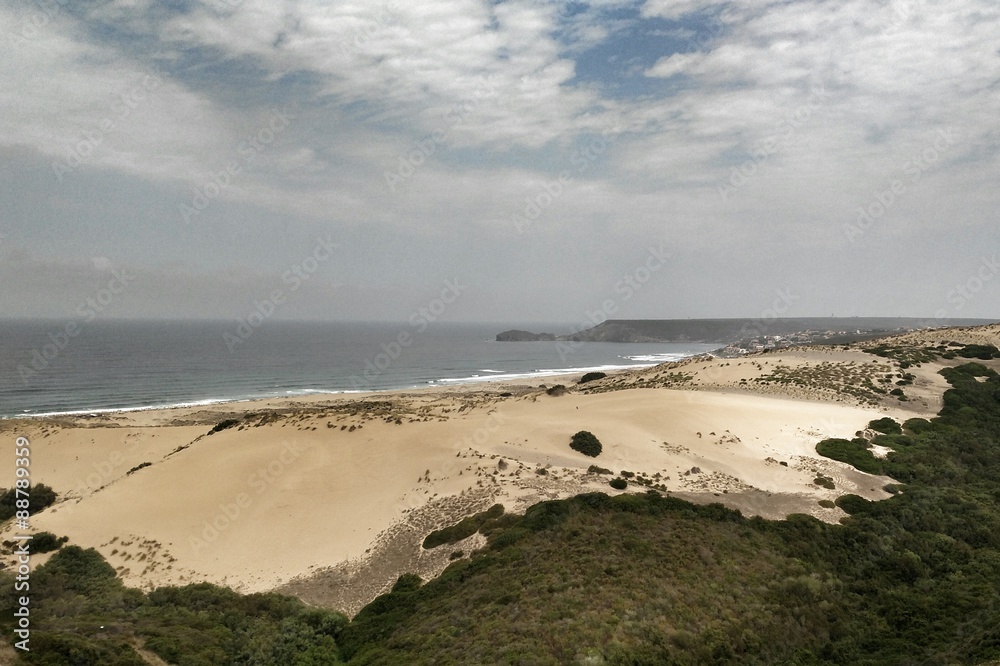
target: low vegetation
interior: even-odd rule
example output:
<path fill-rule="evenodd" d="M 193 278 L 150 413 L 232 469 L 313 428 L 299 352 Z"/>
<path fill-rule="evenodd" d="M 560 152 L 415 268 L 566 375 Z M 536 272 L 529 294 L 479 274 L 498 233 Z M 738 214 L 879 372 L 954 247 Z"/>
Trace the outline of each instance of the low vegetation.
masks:
<path fill-rule="evenodd" d="M 33 484 L 28 489 L 25 498 L 25 491 L 19 491 L 14 488 L 6 490 L 0 497 L 0 522 L 5 521 L 15 516 L 16 511 L 27 509 L 32 516 L 36 514 L 54 503 L 57 497 L 55 491 L 50 487 L 44 484 Z M 27 499 L 27 506 L 23 504 Z M 18 505 L 19 500 L 22 504 Z"/>
<path fill-rule="evenodd" d="M 578 383 L 582 384 L 606 378 L 608 374 L 601 372 L 595 371 L 586 373 L 582 376 Z"/>
<path fill-rule="evenodd" d="M 588 431 L 579 431 L 571 437 L 570 447 L 574 450 L 591 457 L 596 457 L 600 455 L 603 449 L 601 442 L 593 434 Z"/>
<path fill-rule="evenodd" d="M 45 553 L 57 550 L 69 540 L 67 536 L 59 537 L 50 532 L 45 531 L 34 534 L 30 542 L 30 549 L 32 553 Z"/>
<path fill-rule="evenodd" d="M 933 346 L 920 346 L 900 344 L 881 344 L 863 351 L 899 362 L 900 367 L 905 369 L 913 365 L 919 366 L 921 363 L 932 362 L 940 358 L 948 360 L 958 358 L 987 360 L 1000 358 L 1000 349 L 993 345 L 969 344 L 964 345 L 960 343 L 951 342 Z"/>
<path fill-rule="evenodd" d="M 240 425 L 240 420 L 236 419 L 227 419 L 220 422 L 211 429 L 208 433 L 209 435 L 234 427 Z"/>
<path fill-rule="evenodd" d="M 888 416 L 883 418 L 871 421 L 868 425 L 868 429 L 885 434 L 902 434 L 902 428 L 898 422 Z"/>
<path fill-rule="evenodd" d="M 822 362 L 814 365 L 790 366 L 779 363 L 768 373 L 750 380 L 758 385 L 791 388 L 800 388 L 827 394 L 831 396 L 850 395 L 862 404 L 877 405 L 888 392 L 886 386 L 902 375 L 896 372 L 891 365 L 882 363 L 858 364 L 860 363 Z"/>
<path fill-rule="evenodd" d="M 455 525 L 431 532 L 424 540 L 422 548 L 431 549 L 446 544 L 454 544 L 473 535 L 490 522 L 500 518 L 504 513 L 504 508 L 502 504 L 495 504 L 486 510 L 464 519 Z"/>

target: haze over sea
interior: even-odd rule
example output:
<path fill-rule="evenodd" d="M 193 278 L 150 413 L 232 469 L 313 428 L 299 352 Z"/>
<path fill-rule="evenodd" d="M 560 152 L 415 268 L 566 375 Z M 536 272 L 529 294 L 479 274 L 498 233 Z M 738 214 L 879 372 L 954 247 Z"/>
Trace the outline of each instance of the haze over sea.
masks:
<path fill-rule="evenodd" d="M 63 336 L 67 322 L 56 320 L 0 320 L 0 417 L 147 408 L 295 395 L 412 388 L 520 378 L 532 383 L 567 372 L 647 366 L 708 351 L 719 346 L 695 343 L 673 344 L 494 342 L 497 333 L 512 328 L 569 332 L 571 326 L 548 323 L 459 324 L 436 322 L 422 330 L 408 323 L 337 323 L 267 321 L 240 343 L 226 342 L 224 333 L 237 334 L 234 322 L 174 321 L 108 321 L 78 322 L 75 337 Z"/>

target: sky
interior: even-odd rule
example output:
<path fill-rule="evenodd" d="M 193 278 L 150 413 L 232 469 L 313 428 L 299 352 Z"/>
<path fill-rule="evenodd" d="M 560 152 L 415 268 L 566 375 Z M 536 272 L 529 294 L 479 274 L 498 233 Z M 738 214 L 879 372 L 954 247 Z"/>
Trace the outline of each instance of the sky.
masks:
<path fill-rule="evenodd" d="M 0 0 L 0 304 L 0 316 L 66 318 L 248 318 L 405 321 L 422 311 L 450 321 L 597 321 L 604 318 L 879 316 L 1000 318 L 1000 6 L 993 0 L 668 0 L 571 2 L 455 0 L 341 2 L 313 0 Z"/>

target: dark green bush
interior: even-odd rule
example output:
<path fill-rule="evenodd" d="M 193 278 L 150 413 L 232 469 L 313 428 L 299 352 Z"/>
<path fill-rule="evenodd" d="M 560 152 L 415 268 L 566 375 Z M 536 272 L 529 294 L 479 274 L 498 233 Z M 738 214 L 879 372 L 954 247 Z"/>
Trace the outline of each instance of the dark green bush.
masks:
<path fill-rule="evenodd" d="M 52 488 L 44 484 L 32 484 L 27 491 L 28 510 L 32 516 L 41 511 L 54 503 L 57 496 Z M 19 497 L 16 489 L 12 488 L 0 495 L 0 522 L 13 517 L 18 509 L 16 503 L 18 499 L 24 499 L 23 490 Z"/>
<path fill-rule="evenodd" d="M 152 465 L 152 463 L 147 461 L 140 464 L 130 469 L 126 474 L 126 476 L 130 475 L 135 472 L 139 470 L 143 469 Z"/>
<path fill-rule="evenodd" d="M 854 494 L 848 494 L 837 498 L 834 503 L 848 514 L 854 514 L 863 512 L 870 508 L 873 503 L 870 501 Z"/>
<path fill-rule="evenodd" d="M 131 646 L 123 641 L 108 637 L 85 637 L 75 634 L 68 634 L 43 630 L 34 630 L 30 638 L 30 652 L 24 653 L 19 663 L 47 665 L 65 664 L 75 666 L 144 666 L 148 663 L 140 657 Z"/>
<path fill-rule="evenodd" d="M 814 484 L 818 485 L 827 489 L 831 490 L 835 489 L 835 484 L 832 478 L 824 476 L 819 476 L 814 479 Z"/>
<path fill-rule="evenodd" d="M 866 447 L 867 441 L 863 444 L 856 440 L 834 439 L 825 440 L 816 445 L 816 450 L 820 455 L 852 465 L 858 470 L 872 474 L 883 474 L 883 469 L 882 461 L 876 458 Z"/>
<path fill-rule="evenodd" d="M 588 372 L 582 376 L 578 383 L 582 384 L 585 383 L 598 380 L 607 377 L 606 373 L 600 372 Z"/>
<path fill-rule="evenodd" d="M 34 535 L 30 543 L 30 551 L 36 553 L 44 553 L 53 551 L 58 549 L 69 540 L 67 536 L 59 537 L 50 532 L 44 531 Z"/>
<path fill-rule="evenodd" d="M 431 532 L 425 539 L 423 543 L 423 548 L 430 549 L 446 544 L 454 544 L 474 534 L 486 525 L 489 521 L 499 519 L 504 513 L 504 508 L 502 504 L 495 504 L 487 510 L 465 518 L 455 525 Z"/>
<path fill-rule="evenodd" d="M 595 474 L 608 475 L 614 473 L 609 469 L 594 465 L 590 465 L 587 471 L 591 474 Z"/>
<path fill-rule="evenodd" d="M 902 434 L 902 429 L 898 422 L 891 418 L 886 417 L 881 419 L 873 420 L 868 424 L 868 428 L 884 434 Z M 898 389 L 893 390 L 898 392 Z"/>
<path fill-rule="evenodd" d="M 593 434 L 588 431 L 579 431 L 571 437 L 570 448 L 590 457 L 597 457 L 602 451 L 602 444 Z"/>
<path fill-rule="evenodd" d="M 92 548 L 84 549 L 75 545 L 68 545 L 58 550 L 35 577 L 43 583 L 54 578 L 64 579 L 67 588 L 80 594 L 89 594 L 105 588 L 107 583 L 118 584 L 115 569 L 105 561 L 99 552 Z"/>
<path fill-rule="evenodd" d="M 240 421 L 237 419 L 227 419 L 222 421 L 215 426 L 210 430 L 208 434 L 210 435 L 235 426 L 239 425 Z"/>
<path fill-rule="evenodd" d="M 931 422 L 926 419 L 920 418 L 912 418 L 907 420 L 902 424 L 902 428 L 909 433 L 914 435 L 918 435 L 929 430 L 933 427 Z"/>
<path fill-rule="evenodd" d="M 985 360 L 989 360 L 995 358 L 1000 358 L 1000 349 L 993 345 L 984 345 L 970 344 L 956 351 L 958 355 L 964 358 L 973 358 Z"/>
<path fill-rule="evenodd" d="M 498 548 L 503 548 L 513 544 L 519 541 L 530 534 L 530 531 L 519 527 L 509 529 L 505 529 L 494 536 L 490 541 L 491 547 Z"/>
<path fill-rule="evenodd" d="M 613 488 L 617 490 L 622 490 L 627 489 L 628 483 L 624 478 L 616 477 L 609 482 L 609 485 Z"/>

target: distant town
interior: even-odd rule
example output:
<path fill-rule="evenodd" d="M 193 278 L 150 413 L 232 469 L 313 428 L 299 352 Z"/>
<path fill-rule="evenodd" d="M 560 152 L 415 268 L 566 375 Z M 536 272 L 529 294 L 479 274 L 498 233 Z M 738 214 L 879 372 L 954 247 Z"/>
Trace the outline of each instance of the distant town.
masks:
<path fill-rule="evenodd" d="M 795 346 L 843 344 L 905 333 L 918 329 L 914 327 L 901 327 L 893 330 L 873 329 L 826 330 L 810 330 L 778 335 L 761 335 L 731 343 L 714 353 L 718 356 L 730 358 L 754 353 L 790 348 Z"/>

